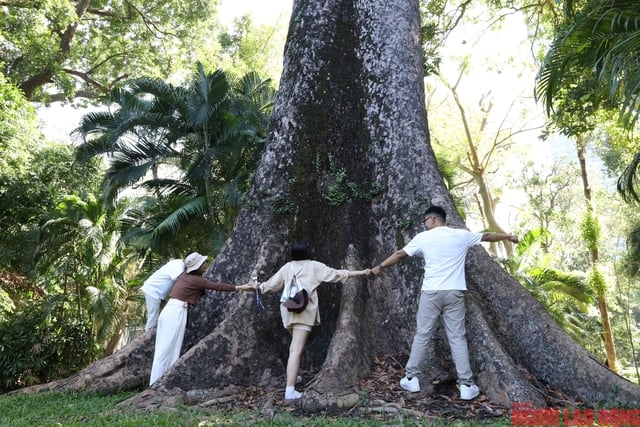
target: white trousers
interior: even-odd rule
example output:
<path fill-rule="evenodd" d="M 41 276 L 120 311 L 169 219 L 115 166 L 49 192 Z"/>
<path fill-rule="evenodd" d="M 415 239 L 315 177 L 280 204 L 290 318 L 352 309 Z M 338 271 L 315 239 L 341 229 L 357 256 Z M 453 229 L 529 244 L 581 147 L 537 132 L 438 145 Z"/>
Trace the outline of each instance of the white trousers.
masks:
<path fill-rule="evenodd" d="M 145 293 L 144 293 L 147 311 L 147 321 L 145 327 L 145 332 L 157 326 L 158 319 L 160 312 L 161 300 Z"/>
<path fill-rule="evenodd" d="M 188 303 L 172 298 L 171 297 L 162 311 L 158 319 L 158 326 L 156 332 L 155 350 L 154 355 L 150 379 L 150 385 L 154 384 L 179 358 L 186 328 Z"/>

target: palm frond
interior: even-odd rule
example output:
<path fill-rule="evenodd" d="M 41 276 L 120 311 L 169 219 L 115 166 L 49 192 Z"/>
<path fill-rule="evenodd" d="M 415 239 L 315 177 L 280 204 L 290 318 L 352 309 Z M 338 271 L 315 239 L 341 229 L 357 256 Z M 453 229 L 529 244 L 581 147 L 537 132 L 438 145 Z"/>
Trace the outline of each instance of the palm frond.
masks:
<path fill-rule="evenodd" d="M 583 70 L 594 72 L 600 84 L 607 87 L 611 98 L 618 102 L 622 123 L 629 129 L 633 128 L 640 112 L 638 100 L 640 93 L 640 70 L 638 56 L 640 49 L 640 13 L 636 5 L 626 2 L 601 2 L 593 1 L 576 19 L 570 27 L 554 40 L 544 60 L 537 79 L 535 94 L 537 99 L 542 99 L 548 113 L 552 110 L 556 98 L 562 93 L 562 89 L 575 83 L 575 75 Z"/>
<path fill-rule="evenodd" d="M 636 153 L 631 161 L 627 166 L 617 181 L 617 190 L 625 201 L 629 202 L 631 201 L 640 202 L 640 195 L 637 189 L 640 185 L 640 173 L 638 169 L 640 165 L 640 153 Z"/>
<path fill-rule="evenodd" d="M 183 225 L 187 223 L 195 217 L 201 217 L 207 213 L 207 200 L 203 197 L 198 197 L 187 201 L 179 208 L 171 212 L 155 227 L 151 233 L 151 241 L 157 241 L 167 236 L 175 236 Z"/>

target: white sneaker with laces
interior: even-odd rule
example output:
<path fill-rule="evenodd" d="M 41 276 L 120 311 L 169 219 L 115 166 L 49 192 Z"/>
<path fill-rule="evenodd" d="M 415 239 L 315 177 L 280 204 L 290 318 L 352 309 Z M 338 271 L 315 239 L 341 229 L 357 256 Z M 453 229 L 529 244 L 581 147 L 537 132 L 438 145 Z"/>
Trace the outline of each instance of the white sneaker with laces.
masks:
<path fill-rule="evenodd" d="M 285 393 L 285 400 L 294 400 L 299 399 L 302 397 L 302 393 L 294 389 L 295 390 L 289 391 L 287 390 Z"/>
<path fill-rule="evenodd" d="M 474 384 L 470 385 L 459 384 L 461 385 L 459 386 L 460 392 L 460 398 L 464 400 L 471 400 L 478 396 L 480 392 L 478 386 Z"/>
<path fill-rule="evenodd" d="M 415 393 L 420 391 L 420 387 L 419 380 L 417 377 L 409 378 L 405 376 L 400 380 L 400 384 L 401 388 L 405 390 L 410 392 Z"/>

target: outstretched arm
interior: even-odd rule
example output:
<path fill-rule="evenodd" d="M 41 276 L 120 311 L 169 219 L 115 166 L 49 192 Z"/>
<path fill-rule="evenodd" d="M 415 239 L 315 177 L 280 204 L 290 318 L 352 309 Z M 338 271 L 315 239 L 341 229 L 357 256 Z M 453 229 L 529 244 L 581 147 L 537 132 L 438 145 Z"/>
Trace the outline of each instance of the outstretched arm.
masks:
<path fill-rule="evenodd" d="M 236 286 L 236 290 L 245 291 L 254 291 L 259 285 L 259 283 L 250 282 L 250 283 L 245 284 Z"/>
<path fill-rule="evenodd" d="M 504 240 L 508 240 L 514 243 L 518 243 L 518 237 L 514 235 L 510 234 L 501 233 L 493 232 L 485 232 L 482 236 L 482 241 L 487 242 L 496 242 Z"/>
<path fill-rule="evenodd" d="M 371 269 L 371 272 L 376 275 L 381 273 L 382 269 L 393 265 L 399 262 L 403 259 L 409 255 L 402 249 L 400 249 L 383 261 L 377 266 Z"/>
<path fill-rule="evenodd" d="M 348 276 L 348 277 L 352 277 L 362 275 L 368 275 L 372 272 L 371 271 L 370 269 L 366 269 L 364 270 L 353 270 L 349 271 Z"/>

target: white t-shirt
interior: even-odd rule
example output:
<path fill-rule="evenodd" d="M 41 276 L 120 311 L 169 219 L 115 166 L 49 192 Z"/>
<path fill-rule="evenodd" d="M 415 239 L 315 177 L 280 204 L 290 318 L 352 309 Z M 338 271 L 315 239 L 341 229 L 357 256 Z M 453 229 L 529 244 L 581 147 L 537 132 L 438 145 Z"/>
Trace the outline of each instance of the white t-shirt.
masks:
<path fill-rule="evenodd" d="M 141 288 L 142 291 L 146 294 L 161 300 L 165 299 L 178 277 L 184 270 L 184 262 L 180 259 L 175 259 L 170 261 L 156 271 L 146 280 Z"/>
<path fill-rule="evenodd" d="M 470 247 L 480 243 L 482 238 L 482 233 L 471 232 L 467 230 L 450 228 L 446 226 L 439 226 L 416 235 L 403 249 L 410 256 L 416 255 L 424 258 L 424 274 L 422 290 L 466 290 L 465 269 L 465 261 L 467 252 Z"/>

